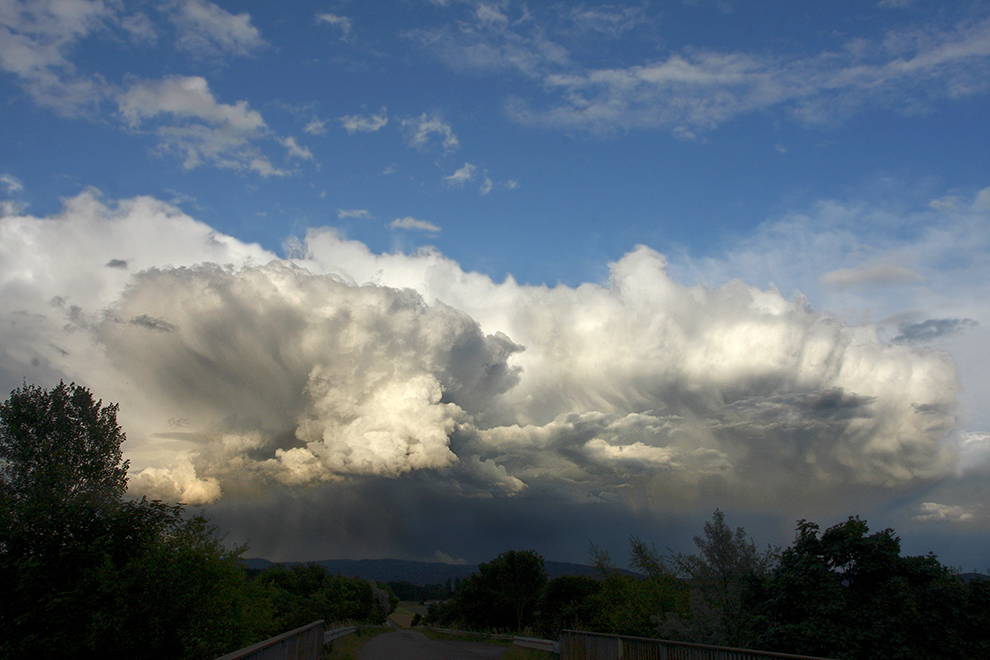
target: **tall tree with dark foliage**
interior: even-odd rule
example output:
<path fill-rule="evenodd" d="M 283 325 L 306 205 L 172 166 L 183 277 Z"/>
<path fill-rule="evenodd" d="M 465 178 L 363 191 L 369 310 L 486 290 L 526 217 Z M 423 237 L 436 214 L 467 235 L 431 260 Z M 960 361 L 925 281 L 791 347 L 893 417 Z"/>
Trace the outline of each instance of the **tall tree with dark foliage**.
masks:
<path fill-rule="evenodd" d="M 25 384 L 0 405 L 0 658 L 212 658 L 251 643 L 263 632 L 270 615 L 264 595 L 252 593 L 237 562 L 242 549 L 227 550 L 216 530 L 202 516 L 186 517 L 181 506 L 124 499 L 128 463 L 122 459 L 121 446 L 126 439 L 116 420 L 117 407 L 97 401 L 85 387 L 62 383 L 50 390 Z"/>

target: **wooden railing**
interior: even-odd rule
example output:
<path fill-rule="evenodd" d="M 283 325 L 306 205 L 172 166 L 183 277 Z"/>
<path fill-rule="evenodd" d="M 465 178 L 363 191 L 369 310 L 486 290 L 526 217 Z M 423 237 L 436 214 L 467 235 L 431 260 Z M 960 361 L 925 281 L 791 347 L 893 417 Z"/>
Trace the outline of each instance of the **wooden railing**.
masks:
<path fill-rule="evenodd" d="M 322 658 L 324 643 L 324 621 L 320 620 L 253 645 L 223 656 L 216 660 L 318 660 Z"/>
<path fill-rule="evenodd" d="M 655 639 L 610 635 L 578 631 L 566 630 L 561 633 L 560 650 L 560 660 L 771 660 L 829 660 L 821 658 L 742 649 L 694 644 Z"/>

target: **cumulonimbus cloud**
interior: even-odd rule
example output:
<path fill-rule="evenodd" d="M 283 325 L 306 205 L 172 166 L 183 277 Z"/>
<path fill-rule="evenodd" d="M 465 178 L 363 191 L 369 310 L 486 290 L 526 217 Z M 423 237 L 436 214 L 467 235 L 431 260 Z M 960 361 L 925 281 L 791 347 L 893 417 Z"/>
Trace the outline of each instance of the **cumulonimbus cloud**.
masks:
<path fill-rule="evenodd" d="M 641 246 L 612 264 L 608 283 L 530 287 L 469 272 L 437 252 L 377 254 L 328 230 L 312 230 L 289 261 L 220 235 L 164 203 L 142 197 L 110 206 L 88 191 L 52 218 L 1 218 L 3 327 L 0 375 L 5 385 L 66 376 L 92 385 L 104 398 L 120 401 L 134 491 L 196 503 L 351 479 L 409 479 L 470 497 L 512 497 L 533 488 L 569 500 L 623 500 L 657 508 L 691 506 L 717 495 L 750 505 L 793 506 L 850 492 L 896 493 L 944 478 L 956 469 L 951 443 L 958 385 L 954 364 L 946 355 L 881 341 L 872 327 L 851 327 L 797 299 L 735 281 L 717 287 L 683 286 L 669 276 L 663 255 Z M 162 229 L 167 224 L 172 242 L 139 239 Z M 88 244 L 81 236 L 116 236 Z"/>

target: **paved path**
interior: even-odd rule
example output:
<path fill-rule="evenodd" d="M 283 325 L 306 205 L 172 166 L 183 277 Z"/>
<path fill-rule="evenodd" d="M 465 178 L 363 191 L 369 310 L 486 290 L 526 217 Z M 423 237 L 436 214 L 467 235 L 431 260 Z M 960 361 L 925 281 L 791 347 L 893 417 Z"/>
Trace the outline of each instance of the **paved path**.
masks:
<path fill-rule="evenodd" d="M 421 633 L 413 631 L 397 631 L 378 635 L 362 646 L 357 656 L 358 660 L 497 660 L 508 650 L 506 646 L 477 642 L 431 640 Z"/>

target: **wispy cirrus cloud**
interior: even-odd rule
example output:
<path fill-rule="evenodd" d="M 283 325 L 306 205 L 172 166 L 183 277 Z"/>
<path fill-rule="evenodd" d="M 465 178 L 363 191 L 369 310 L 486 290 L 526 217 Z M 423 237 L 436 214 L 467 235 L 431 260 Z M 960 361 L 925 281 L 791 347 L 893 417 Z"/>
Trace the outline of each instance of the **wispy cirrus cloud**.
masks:
<path fill-rule="evenodd" d="M 422 231 L 433 233 L 439 232 L 442 228 L 428 221 L 417 219 L 411 216 L 404 217 L 395 219 L 387 225 L 390 228 L 407 230 Z"/>
<path fill-rule="evenodd" d="M 379 113 L 366 116 L 358 115 L 347 115 L 340 117 L 340 121 L 344 129 L 350 134 L 361 132 L 369 133 L 376 132 L 388 124 L 388 120 L 387 109 L 383 107 Z"/>
<path fill-rule="evenodd" d="M 323 13 L 317 14 L 316 19 L 317 23 L 330 25 L 340 31 L 341 34 L 340 39 L 345 42 L 351 38 L 352 26 L 351 20 L 347 17 L 327 12 Z"/>
<path fill-rule="evenodd" d="M 936 99 L 952 99 L 984 93 L 990 88 L 990 19 L 938 30 L 910 31 L 888 35 L 882 43 L 860 43 L 808 58 L 794 58 L 705 50 L 694 50 L 673 54 L 665 60 L 622 68 L 547 73 L 542 83 L 560 97 L 560 102 L 539 103 L 516 99 L 509 104 L 510 114 L 520 122 L 597 131 L 618 129 L 661 128 L 689 138 L 741 115 L 778 108 L 797 121 L 808 124 L 827 124 L 841 121 L 869 105 L 906 113 L 924 113 Z"/>
<path fill-rule="evenodd" d="M 875 286 L 894 285 L 917 282 L 921 279 L 917 273 L 908 268 L 894 264 L 877 264 L 853 268 L 843 268 L 828 272 L 821 276 L 821 281 L 824 285 L 837 287 L 841 289 L 858 286 Z"/>
<path fill-rule="evenodd" d="M 356 218 L 361 219 L 371 219 L 373 216 L 367 209 L 338 209 L 337 215 L 338 219 Z"/>
<path fill-rule="evenodd" d="M 405 133 L 408 145 L 418 149 L 426 150 L 439 141 L 439 145 L 444 151 L 449 152 L 457 150 L 461 145 L 450 124 L 441 119 L 438 115 L 424 113 L 419 116 L 402 120 L 401 125 Z"/>
<path fill-rule="evenodd" d="M 23 183 L 16 177 L 8 173 L 0 174 L 0 185 L 2 185 L 7 195 L 14 194 L 23 191 Z"/>
<path fill-rule="evenodd" d="M 601 133 L 634 129 L 664 129 L 683 139 L 692 139 L 742 115 L 773 110 L 806 125 L 835 124 L 870 106 L 908 114 L 926 113 L 941 100 L 954 100 L 990 91 L 990 19 L 983 16 L 964 18 L 955 23 L 891 30 L 877 40 L 853 39 L 812 55 L 717 50 L 698 46 L 681 49 L 662 58 L 606 68 L 585 66 L 562 43 L 568 30 L 559 20 L 523 12 L 512 15 L 507 4 L 494 14 L 481 12 L 481 5 L 471 5 L 474 9 L 454 26 L 409 32 L 408 36 L 455 70 L 513 71 L 540 85 L 528 92 L 523 89 L 505 101 L 508 115 L 520 123 Z M 569 16 L 571 25 L 613 36 L 648 22 L 642 11 L 607 7 L 574 9 Z"/>
<path fill-rule="evenodd" d="M 326 123 L 318 118 L 314 117 L 304 126 L 303 131 L 312 135 L 323 135 L 327 132 Z"/>
<path fill-rule="evenodd" d="M 463 166 L 450 175 L 444 177 L 443 180 L 447 185 L 457 187 L 462 187 L 474 178 L 477 170 L 477 166 L 467 162 Z"/>

